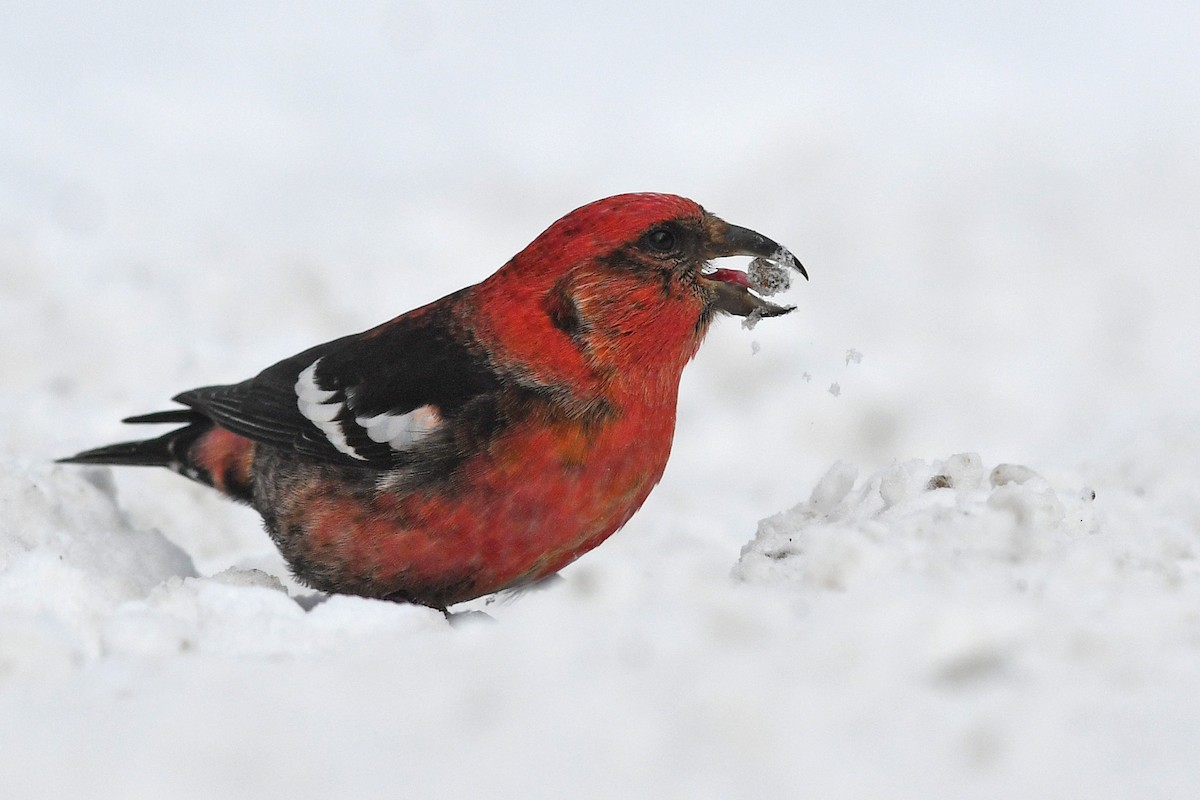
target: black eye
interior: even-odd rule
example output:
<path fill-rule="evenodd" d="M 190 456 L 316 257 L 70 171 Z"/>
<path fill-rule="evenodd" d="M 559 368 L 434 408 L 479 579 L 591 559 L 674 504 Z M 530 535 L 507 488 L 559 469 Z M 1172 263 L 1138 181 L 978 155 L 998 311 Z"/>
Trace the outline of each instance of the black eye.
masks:
<path fill-rule="evenodd" d="M 677 238 L 675 232 L 667 227 L 660 227 L 649 231 L 644 237 L 644 241 L 648 249 L 661 253 L 669 253 L 675 250 L 677 245 Z"/>

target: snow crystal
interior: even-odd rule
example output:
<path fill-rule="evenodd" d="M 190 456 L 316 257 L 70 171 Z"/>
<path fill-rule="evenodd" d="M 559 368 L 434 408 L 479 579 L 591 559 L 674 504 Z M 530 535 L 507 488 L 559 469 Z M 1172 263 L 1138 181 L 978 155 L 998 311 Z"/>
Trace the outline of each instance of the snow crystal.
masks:
<path fill-rule="evenodd" d="M 1023 484 L 1033 479 L 1040 478 L 1038 474 L 1026 466 L 1013 464 L 1000 464 L 993 469 L 989 478 L 992 486 L 997 487 L 1012 483 Z"/>
<path fill-rule="evenodd" d="M 752 289 L 764 296 L 770 296 L 788 290 L 791 285 L 791 279 L 788 269 L 775 261 L 760 257 L 756 257 L 751 261 L 747 270 L 747 277 Z"/>

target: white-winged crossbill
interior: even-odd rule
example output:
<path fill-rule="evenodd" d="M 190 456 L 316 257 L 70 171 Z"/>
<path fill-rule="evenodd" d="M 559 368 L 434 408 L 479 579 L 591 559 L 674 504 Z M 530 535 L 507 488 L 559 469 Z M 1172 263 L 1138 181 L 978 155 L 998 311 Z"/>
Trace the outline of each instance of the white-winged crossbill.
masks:
<path fill-rule="evenodd" d="M 662 194 L 626 194 L 593 202 L 565 215 L 488 279 L 364 332 L 322 344 L 279 362 L 242 383 L 193 389 L 173 398 L 185 408 L 128 418 L 126 422 L 183 424 L 161 437 L 88 450 L 64 461 L 72 463 L 164 466 L 256 508 L 296 577 L 319 590 L 412 602 L 439 608 L 551 576 L 618 530 L 642 504 L 663 473 L 672 443 L 680 378 L 717 312 L 767 318 L 791 311 L 754 295 L 745 272 L 710 267 L 711 258 L 750 255 L 805 272 L 789 251 L 758 233 L 726 223 L 686 198 Z"/>

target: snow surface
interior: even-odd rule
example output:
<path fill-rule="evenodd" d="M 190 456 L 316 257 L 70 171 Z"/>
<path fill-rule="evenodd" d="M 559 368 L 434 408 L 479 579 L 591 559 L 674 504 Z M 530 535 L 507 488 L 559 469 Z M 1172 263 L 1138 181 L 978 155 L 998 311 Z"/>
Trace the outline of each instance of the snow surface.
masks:
<path fill-rule="evenodd" d="M 761 3 L 750 9 L 688 3 L 486 5 L 453 1 L 385 4 L 10 4 L 0 31 L 0 648 L 0 767 L 4 797 L 1090 797 L 1195 797 L 1200 778 L 1200 353 L 1195 320 L 1200 287 L 1200 11 L 1194 3 L 823 4 Z M 662 483 L 627 528 L 542 590 L 475 605 L 452 626 L 429 610 L 346 597 L 321 600 L 291 581 L 254 515 L 166 472 L 52 466 L 52 458 L 129 436 L 120 417 L 160 409 L 183 388 L 241 379 L 303 347 L 369 326 L 486 276 L 563 212 L 601 196 L 632 190 L 674 191 L 788 246 L 811 273 L 786 295 L 799 310 L 753 329 L 720 322 L 685 376 L 674 455 Z"/>

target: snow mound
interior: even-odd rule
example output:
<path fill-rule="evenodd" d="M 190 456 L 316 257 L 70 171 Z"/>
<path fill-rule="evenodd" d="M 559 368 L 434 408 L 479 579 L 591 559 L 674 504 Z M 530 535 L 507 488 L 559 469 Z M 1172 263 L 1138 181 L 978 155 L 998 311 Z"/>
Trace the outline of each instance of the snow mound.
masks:
<path fill-rule="evenodd" d="M 815 486 L 809 500 L 763 521 L 735 567 L 735 576 L 750 581 L 785 580 L 816 588 L 842 590 L 859 581 L 899 571 L 943 578 L 1008 564 L 1010 577 L 1020 572 L 1020 566 L 1096 531 L 1093 491 L 1081 486 L 1055 487 L 1029 467 L 1004 463 L 987 472 L 977 454 L 959 454 L 942 461 L 913 460 L 897 463 L 871 476 L 856 488 L 857 468 L 843 462 L 836 463 Z"/>
<path fill-rule="evenodd" d="M 124 602 L 143 596 L 167 579 L 195 575 L 191 558 L 157 531 L 134 527 L 118 507 L 109 469 L 34 468 L 12 461 L 0 464 L 0 495 L 6 509 L 0 524 L 0 677 L 14 672 L 37 671 L 72 665 L 98 654 L 101 646 L 97 624 Z"/>
<path fill-rule="evenodd" d="M 48 467 L 11 461 L 0 464 L 0 495 L 7 509 L 0 526 L 0 680 L 20 675 L 61 674 L 105 658 L 170 656 L 189 652 L 270 655 L 336 651 L 373 636 L 399 636 L 447 627 L 441 614 L 426 608 L 337 596 L 326 599 L 291 597 L 279 579 L 260 570 L 231 568 L 212 576 L 200 577 L 188 554 L 156 530 L 136 527 L 120 508 L 109 468 Z"/>
<path fill-rule="evenodd" d="M 1095 491 L 1076 475 L 1045 477 L 1025 465 L 1002 464 L 988 470 L 976 454 L 960 454 L 942 461 L 911 460 L 894 464 L 860 481 L 855 466 L 837 462 L 817 483 L 807 501 L 761 522 L 734 568 L 734 576 L 747 583 L 792 589 L 805 616 L 816 625 L 837 624 L 826 636 L 840 642 L 867 673 L 895 671 L 946 686 L 1004 681 L 1044 681 L 1077 691 L 1106 691 L 1131 674 L 1168 682 L 1185 680 L 1184 660 L 1162 656 L 1177 649 L 1181 637 L 1193 641 L 1200 587 L 1195 531 L 1151 510 L 1171 487 L 1171 464 L 1160 464 L 1164 479 L 1141 486 L 1106 483 Z"/>
<path fill-rule="evenodd" d="M 126 602 L 105 622 L 101 634 L 106 655 L 169 656 L 189 652 L 223 655 L 273 657 L 341 651 L 376 637 L 400 639 L 425 632 L 447 628 L 441 613 L 422 607 L 376 601 L 336 594 L 315 604 L 309 611 L 289 594 L 279 579 L 259 570 L 231 568 L 208 578 L 173 578 L 153 590 L 145 599 Z"/>

